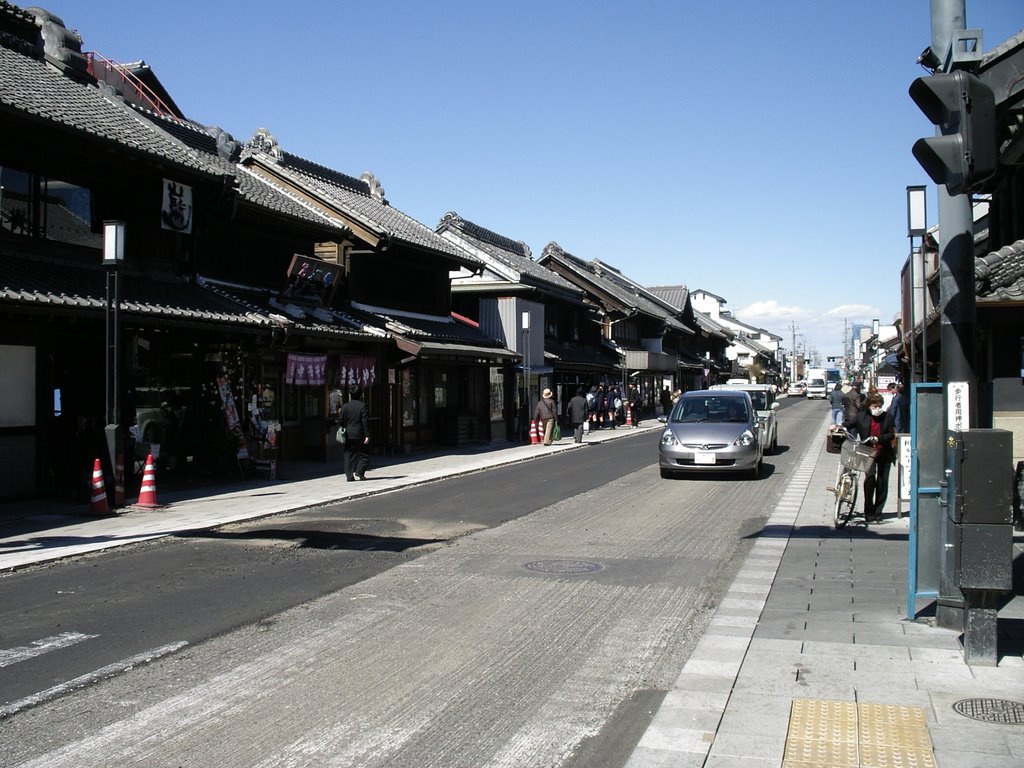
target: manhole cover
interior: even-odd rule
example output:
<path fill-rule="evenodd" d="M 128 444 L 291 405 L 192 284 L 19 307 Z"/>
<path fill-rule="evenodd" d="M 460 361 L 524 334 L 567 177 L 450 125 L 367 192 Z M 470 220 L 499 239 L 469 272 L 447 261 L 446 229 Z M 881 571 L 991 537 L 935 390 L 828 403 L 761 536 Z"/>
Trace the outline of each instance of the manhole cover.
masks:
<path fill-rule="evenodd" d="M 958 701 L 953 704 L 954 710 L 960 714 L 973 719 L 987 722 L 1005 724 L 1024 724 L 1024 703 L 1012 700 L 981 698 L 973 698 Z"/>
<path fill-rule="evenodd" d="M 578 560 L 540 560 L 524 564 L 524 568 L 531 571 L 548 573 L 565 574 L 576 574 L 591 573 L 602 569 L 601 565 L 593 562 Z"/>

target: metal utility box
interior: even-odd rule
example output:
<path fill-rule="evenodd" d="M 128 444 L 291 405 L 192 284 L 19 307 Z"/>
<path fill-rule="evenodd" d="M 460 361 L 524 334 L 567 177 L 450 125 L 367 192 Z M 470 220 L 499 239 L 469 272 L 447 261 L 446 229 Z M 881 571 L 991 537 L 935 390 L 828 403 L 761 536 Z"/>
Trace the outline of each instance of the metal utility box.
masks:
<path fill-rule="evenodd" d="M 954 502 L 951 510 L 955 522 L 962 524 L 1012 525 L 1013 499 L 1013 489 L 1012 432 L 995 428 L 954 432 L 955 457 L 953 471 Z"/>
<path fill-rule="evenodd" d="M 1013 532 L 1012 526 L 1013 486 L 1012 433 L 1006 430 L 979 429 L 953 433 L 953 460 L 951 486 L 953 503 L 947 506 L 947 512 L 953 525 L 952 540 L 957 585 L 964 590 L 1009 591 L 1012 587 Z"/>

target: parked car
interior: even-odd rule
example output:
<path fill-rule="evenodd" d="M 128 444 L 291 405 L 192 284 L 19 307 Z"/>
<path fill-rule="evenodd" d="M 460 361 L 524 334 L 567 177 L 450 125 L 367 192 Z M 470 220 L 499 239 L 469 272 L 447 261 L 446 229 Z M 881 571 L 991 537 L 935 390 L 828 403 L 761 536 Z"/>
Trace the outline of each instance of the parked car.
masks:
<path fill-rule="evenodd" d="M 794 396 L 804 396 L 806 393 L 806 384 L 805 380 L 797 380 L 790 385 L 789 390 L 789 395 Z"/>
<path fill-rule="evenodd" d="M 735 389 L 747 392 L 750 396 L 759 421 L 763 454 L 774 454 L 778 447 L 778 426 L 776 412 L 780 407 L 780 403 L 776 400 L 774 387 L 766 384 L 745 384 L 729 384 L 712 386 L 710 390 L 729 389 Z"/>
<path fill-rule="evenodd" d="M 741 389 L 687 391 L 677 402 L 668 416 L 659 418 L 666 424 L 659 445 L 659 465 L 661 476 L 667 478 L 682 474 L 711 471 L 741 472 L 756 480 L 759 474 L 763 454 L 759 420 L 749 394 Z"/>

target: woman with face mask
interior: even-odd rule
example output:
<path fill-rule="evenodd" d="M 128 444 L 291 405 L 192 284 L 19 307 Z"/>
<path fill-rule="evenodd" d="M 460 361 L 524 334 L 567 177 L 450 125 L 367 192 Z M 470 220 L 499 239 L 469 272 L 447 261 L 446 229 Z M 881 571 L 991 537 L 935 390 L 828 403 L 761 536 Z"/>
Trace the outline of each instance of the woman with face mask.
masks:
<path fill-rule="evenodd" d="M 884 410 L 884 399 L 876 391 L 865 399 L 864 407 L 852 418 L 845 421 L 844 425 L 848 430 L 855 431 L 862 441 L 874 446 L 875 461 L 871 470 L 865 473 L 864 484 L 864 514 L 866 522 L 879 522 L 882 518 L 882 510 L 887 497 L 889 475 L 890 469 L 895 459 L 895 450 L 892 445 L 895 435 L 895 431 L 892 416 Z"/>

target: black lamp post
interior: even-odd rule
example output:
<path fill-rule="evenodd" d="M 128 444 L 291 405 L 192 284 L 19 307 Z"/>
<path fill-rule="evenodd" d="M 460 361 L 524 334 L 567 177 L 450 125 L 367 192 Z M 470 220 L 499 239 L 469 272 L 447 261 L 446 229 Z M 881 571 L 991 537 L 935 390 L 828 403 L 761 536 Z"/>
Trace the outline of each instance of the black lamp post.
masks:
<path fill-rule="evenodd" d="M 909 303 L 910 317 L 910 382 L 916 381 L 916 343 L 915 336 L 917 319 L 918 281 L 924 284 L 923 261 L 924 240 L 927 233 L 926 198 L 926 186 L 908 186 L 906 189 L 908 222 L 907 231 L 910 242 L 910 299 Z M 927 301 L 922 289 L 923 310 L 921 314 L 922 318 L 923 381 L 927 381 L 927 324 L 928 316 Z M 922 238 L 919 250 L 914 249 L 914 237 Z"/>
<path fill-rule="evenodd" d="M 106 382 L 105 435 L 114 483 L 113 506 L 122 506 L 124 502 L 124 463 L 120 401 L 121 346 L 120 341 L 120 284 L 119 267 L 124 258 L 125 223 L 121 221 L 104 221 L 104 241 L 103 264 L 107 267 L 106 282 Z"/>

